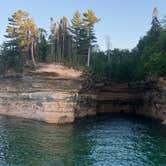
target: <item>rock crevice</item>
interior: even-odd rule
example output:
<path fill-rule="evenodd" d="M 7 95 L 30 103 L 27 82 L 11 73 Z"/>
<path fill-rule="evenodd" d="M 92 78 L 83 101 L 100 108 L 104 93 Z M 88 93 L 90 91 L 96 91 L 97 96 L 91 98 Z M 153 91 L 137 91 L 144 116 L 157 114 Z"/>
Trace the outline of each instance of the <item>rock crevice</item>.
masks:
<path fill-rule="evenodd" d="M 122 112 L 127 113 L 133 113 L 142 115 L 150 117 L 161 120 L 165 123 L 166 123 L 166 78 L 160 78 L 156 80 L 151 80 L 143 82 L 134 83 L 118 84 L 112 84 L 105 86 L 102 87 L 99 94 L 98 95 L 98 103 L 99 107 L 97 112 L 100 113 L 118 113 Z"/>

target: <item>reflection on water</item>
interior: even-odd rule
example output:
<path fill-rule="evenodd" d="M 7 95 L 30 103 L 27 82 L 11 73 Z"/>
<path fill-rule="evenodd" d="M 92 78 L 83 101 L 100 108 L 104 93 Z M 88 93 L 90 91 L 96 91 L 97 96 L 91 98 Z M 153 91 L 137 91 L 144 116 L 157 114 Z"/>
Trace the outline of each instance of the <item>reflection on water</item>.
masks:
<path fill-rule="evenodd" d="M 137 117 L 117 115 L 115 116 L 111 116 L 106 116 L 84 119 L 75 123 L 75 124 L 59 126 L 42 123 L 29 120 L 5 117 L 0 117 L 0 166 L 62 166 L 92 166 L 90 165 L 99 166 L 166 166 L 166 127 L 159 124 L 158 122 Z"/>

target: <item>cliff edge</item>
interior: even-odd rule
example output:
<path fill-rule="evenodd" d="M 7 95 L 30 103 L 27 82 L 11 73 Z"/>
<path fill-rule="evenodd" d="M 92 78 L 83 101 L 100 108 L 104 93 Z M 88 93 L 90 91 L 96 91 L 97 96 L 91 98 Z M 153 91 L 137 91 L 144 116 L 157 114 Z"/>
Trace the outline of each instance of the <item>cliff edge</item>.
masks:
<path fill-rule="evenodd" d="M 77 101 L 79 93 L 85 83 L 86 78 L 84 78 L 84 72 L 80 70 L 76 70 L 66 67 L 62 65 L 49 64 L 41 64 L 34 70 L 28 70 L 21 75 L 23 76 L 16 76 L 14 77 L 10 76 L 6 78 L 0 80 L 0 115 L 6 115 L 19 117 L 26 118 L 43 121 L 49 123 L 61 124 L 66 123 L 70 123 L 74 121 L 75 117 L 80 115 L 77 113 L 76 115 L 76 110 L 79 106 Z"/>

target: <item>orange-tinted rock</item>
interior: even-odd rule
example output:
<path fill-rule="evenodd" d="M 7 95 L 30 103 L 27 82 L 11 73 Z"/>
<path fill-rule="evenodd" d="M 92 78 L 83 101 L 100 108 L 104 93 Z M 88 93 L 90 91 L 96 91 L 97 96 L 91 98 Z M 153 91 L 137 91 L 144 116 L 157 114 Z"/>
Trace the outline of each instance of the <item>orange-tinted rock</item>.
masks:
<path fill-rule="evenodd" d="M 32 119 L 42 121 L 49 123 L 61 124 L 68 123 L 72 123 L 75 119 L 75 114 L 77 102 L 78 94 L 82 87 L 82 82 L 84 81 L 83 72 L 78 70 L 71 69 L 61 65 L 52 65 L 54 64 L 49 65 L 41 64 L 36 71 L 28 71 L 24 74 L 22 78 L 13 77 L 0 80 L 0 115 L 6 115 L 19 117 Z"/>

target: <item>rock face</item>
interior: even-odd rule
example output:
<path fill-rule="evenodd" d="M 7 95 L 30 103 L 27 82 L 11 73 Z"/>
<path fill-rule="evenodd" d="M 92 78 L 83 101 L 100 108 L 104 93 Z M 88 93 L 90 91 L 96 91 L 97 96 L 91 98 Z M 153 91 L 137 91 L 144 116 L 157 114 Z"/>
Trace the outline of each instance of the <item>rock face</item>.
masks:
<path fill-rule="evenodd" d="M 7 115 L 20 117 L 33 119 L 42 121 L 50 123 L 54 123 L 58 124 L 69 123 L 73 122 L 76 116 L 76 109 L 78 106 L 77 100 L 79 92 L 82 87 L 82 83 L 84 80 L 82 76 L 84 72 L 75 70 L 59 65 L 41 65 L 37 70 L 25 72 L 22 77 L 18 78 L 14 77 L 15 78 L 8 78 L 0 80 L 0 115 Z"/>
<path fill-rule="evenodd" d="M 142 109 L 137 110 L 137 114 L 141 114 L 146 116 L 161 120 L 166 124 L 166 78 L 159 78 L 158 80 L 149 82 L 148 89 L 145 90 L 143 94 L 144 105 Z"/>
<path fill-rule="evenodd" d="M 130 112 L 134 112 L 138 109 L 143 105 L 143 88 L 139 85 L 134 84 L 130 85 L 126 83 L 124 84 L 111 83 L 109 86 L 104 86 L 101 90 L 98 96 L 98 113 L 114 113 L 126 112 L 124 113 Z"/>
<path fill-rule="evenodd" d="M 83 93 L 80 93 L 77 98 L 77 103 L 75 111 L 75 117 L 78 118 L 83 118 L 81 117 L 96 115 L 97 111 L 97 95 L 95 94 L 85 93 L 87 94 Z"/>
<path fill-rule="evenodd" d="M 112 113 L 116 112 L 133 113 L 139 114 L 159 119 L 166 123 L 166 78 L 161 78 L 155 81 L 151 81 L 126 84 L 108 83 L 105 85 L 101 83 L 94 84 L 90 72 L 86 72 L 75 70 L 59 65 L 52 64 L 48 65 L 41 64 L 34 72 L 29 70 L 20 77 L 11 77 L 0 80 L 0 115 L 6 115 L 32 119 L 42 121 L 49 123 L 61 124 L 68 123 L 72 123 L 77 118 L 104 113 Z"/>
<path fill-rule="evenodd" d="M 133 113 L 142 115 L 150 117 L 161 120 L 166 124 L 166 78 L 158 78 L 160 79 L 151 81 L 134 83 L 126 84 L 113 84 L 113 83 L 108 86 L 103 86 L 100 91 L 98 95 L 97 101 L 98 105 L 97 113 L 118 113 L 122 112 L 127 113 Z"/>

